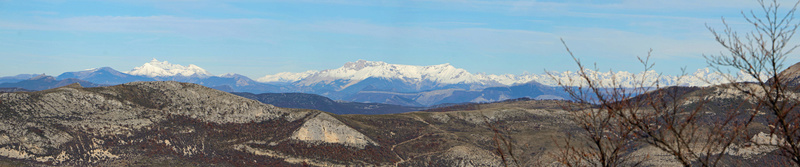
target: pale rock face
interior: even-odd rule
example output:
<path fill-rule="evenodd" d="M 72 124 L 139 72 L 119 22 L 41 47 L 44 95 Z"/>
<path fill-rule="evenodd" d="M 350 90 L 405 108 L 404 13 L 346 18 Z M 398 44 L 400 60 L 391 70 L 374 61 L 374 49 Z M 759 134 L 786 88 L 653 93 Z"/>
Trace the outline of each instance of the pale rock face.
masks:
<path fill-rule="evenodd" d="M 185 76 L 190 76 L 195 75 L 203 77 L 204 76 L 211 76 L 211 74 L 205 70 L 195 65 L 191 64 L 187 66 L 183 66 L 178 64 L 171 64 L 166 61 L 161 62 L 154 58 L 149 62 L 139 67 L 135 67 L 132 71 L 125 72 L 131 75 L 135 75 L 151 77 L 161 77 L 178 76 L 176 75 Z"/>
<path fill-rule="evenodd" d="M 739 156 L 748 159 L 756 158 L 759 155 L 764 155 L 780 148 L 778 146 L 785 144 L 786 142 L 776 135 L 772 134 L 768 134 L 763 132 L 760 132 L 754 136 L 749 140 L 755 144 L 747 145 L 733 145 L 725 152 L 730 155 Z"/>
<path fill-rule="evenodd" d="M 22 151 L 18 149 L 10 148 L 2 147 L 4 148 L 0 148 L 0 156 L 5 157 L 17 159 L 27 159 L 32 157 L 34 156 L 26 152 Z"/>
<path fill-rule="evenodd" d="M 347 146 L 356 147 L 363 149 L 366 145 L 379 145 L 366 136 L 354 129 L 350 127 L 333 117 L 325 113 L 319 113 L 319 114 L 308 120 L 299 128 L 296 130 L 290 138 L 293 139 L 313 143 L 327 143 L 342 144 Z"/>

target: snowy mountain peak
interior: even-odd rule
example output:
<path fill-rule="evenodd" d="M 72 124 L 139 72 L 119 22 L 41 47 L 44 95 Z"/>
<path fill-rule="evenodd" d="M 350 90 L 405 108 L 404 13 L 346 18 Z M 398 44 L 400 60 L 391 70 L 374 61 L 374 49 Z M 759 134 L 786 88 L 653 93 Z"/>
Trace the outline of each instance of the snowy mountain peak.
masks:
<path fill-rule="evenodd" d="M 604 87 L 616 87 L 609 85 L 616 80 L 622 87 L 635 87 L 642 86 L 642 80 L 644 80 L 644 86 L 656 86 L 652 84 L 658 81 L 661 86 L 709 86 L 729 82 L 727 78 L 733 77 L 731 75 L 719 73 L 708 68 L 701 68 L 692 73 L 681 76 L 662 75 L 655 71 L 646 71 L 635 73 L 625 71 L 607 72 L 602 72 L 590 70 L 586 72 L 594 79 L 596 84 L 600 84 Z M 570 82 L 569 78 L 580 78 L 579 73 L 568 71 L 563 72 L 552 72 L 555 79 L 547 75 L 534 75 L 537 81 L 546 85 L 557 86 L 559 81 L 570 86 L 577 86 L 585 84 L 582 80 L 573 80 Z M 743 78 L 741 81 L 752 81 L 752 79 Z"/>
<path fill-rule="evenodd" d="M 428 66 L 429 67 L 435 67 L 450 68 L 456 68 L 451 65 L 449 64 L 451 63 L 445 63 L 443 64 Z"/>
<path fill-rule="evenodd" d="M 390 64 L 385 62 L 375 61 L 357 60 L 359 61 L 345 63 L 341 68 L 324 70 L 302 78 L 301 84 L 308 85 L 321 82 L 328 82 L 336 80 L 343 80 L 358 81 L 370 78 L 399 79 L 407 83 L 418 83 L 428 81 L 445 84 L 459 84 L 463 83 L 495 86 L 522 83 L 516 80 L 505 79 L 501 76 L 478 74 L 472 74 L 463 69 L 457 68 L 448 63 L 436 65 L 425 66 Z M 296 72 L 283 75 L 298 75 Z M 275 78 L 275 76 L 265 76 Z"/>
<path fill-rule="evenodd" d="M 118 71 L 117 71 L 110 67 L 101 67 L 99 68 L 95 68 L 87 69 L 83 71 L 71 72 L 67 72 L 61 75 L 59 75 L 59 78 L 64 77 L 66 77 L 63 75 L 69 75 L 69 77 L 74 77 L 80 79 L 84 79 L 82 78 L 87 77 L 94 74 L 98 72 L 104 72 L 109 73 L 115 75 L 117 75 L 122 74 Z"/>
<path fill-rule="evenodd" d="M 218 77 L 225 78 L 246 78 L 250 79 L 249 78 L 243 75 L 234 73 L 225 73 L 227 74 L 218 75 Z"/>
<path fill-rule="evenodd" d="M 309 71 L 302 72 L 298 73 L 288 72 L 282 72 L 277 74 L 271 75 L 267 75 L 263 77 L 257 79 L 258 82 L 293 82 L 298 81 L 314 74 L 320 71 L 309 70 Z"/>
<path fill-rule="evenodd" d="M 373 61 L 359 60 L 355 62 L 348 62 L 344 64 L 342 68 L 345 68 L 355 70 L 360 70 L 367 67 L 370 67 L 385 66 L 390 64 L 384 62 L 378 61 Z"/>
<path fill-rule="evenodd" d="M 109 67 L 99 67 L 101 68 L 96 68 L 86 69 L 82 71 L 79 72 L 81 72 L 88 73 L 100 71 L 116 71 L 113 68 Z"/>
<path fill-rule="evenodd" d="M 579 73 L 572 71 L 557 72 L 551 71 L 553 77 L 546 74 L 525 74 L 519 75 L 507 74 L 499 75 L 478 73 L 474 74 L 446 63 L 437 65 L 423 66 L 391 64 L 379 61 L 358 60 L 358 61 L 345 63 L 342 67 L 320 71 L 308 71 L 300 73 L 285 72 L 266 76 L 258 79 L 259 82 L 297 82 L 301 85 L 311 85 L 319 83 L 330 83 L 336 80 L 348 80 L 352 83 L 370 78 L 397 79 L 409 84 L 420 84 L 424 82 L 438 84 L 473 84 L 485 86 L 507 86 L 535 82 L 551 86 L 558 86 L 558 81 L 562 81 L 565 85 L 576 86 L 583 84 L 575 80 L 568 82 L 570 78 L 580 78 Z M 724 74 L 705 68 L 681 77 L 668 75 L 662 75 L 656 71 L 629 72 L 625 71 L 608 72 L 587 70 L 589 74 L 604 83 L 609 84 L 616 79 L 622 87 L 635 87 L 642 84 L 636 80 L 643 80 L 647 83 L 660 82 L 660 85 L 705 86 L 728 82 Z"/>
<path fill-rule="evenodd" d="M 125 73 L 133 75 L 152 77 L 161 77 L 178 76 L 176 75 L 185 76 L 191 76 L 196 75 L 201 77 L 210 76 L 212 75 L 205 70 L 193 64 L 187 66 L 183 66 L 179 64 L 171 64 L 167 61 L 162 62 L 158 60 L 154 58 L 149 62 L 141 66 L 136 67 L 132 70 Z"/>
<path fill-rule="evenodd" d="M 370 78 L 400 79 L 409 82 L 417 82 L 425 80 L 451 84 L 460 83 L 491 82 L 481 75 L 475 75 L 470 73 L 463 69 L 456 68 L 448 63 L 428 66 L 422 66 L 391 64 L 380 61 L 373 61 L 359 60 L 354 62 L 348 62 L 339 68 L 320 71 L 309 71 L 298 73 L 285 72 L 272 75 L 267 75 L 257 80 L 260 82 L 293 82 L 302 80 L 306 83 L 311 84 L 320 81 L 330 81 L 342 79 L 345 80 L 358 81 Z"/>
<path fill-rule="evenodd" d="M 241 75 L 233 73 L 224 73 L 226 74 L 219 75 L 219 77 L 226 78 L 231 78 L 239 76 L 241 76 Z"/>

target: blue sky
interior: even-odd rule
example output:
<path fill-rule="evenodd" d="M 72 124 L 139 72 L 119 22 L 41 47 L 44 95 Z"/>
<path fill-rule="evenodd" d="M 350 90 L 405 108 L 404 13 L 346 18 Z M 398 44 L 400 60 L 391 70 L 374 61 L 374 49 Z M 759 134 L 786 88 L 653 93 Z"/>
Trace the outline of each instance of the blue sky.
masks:
<path fill-rule="evenodd" d="M 447 63 L 474 73 L 501 74 L 542 73 L 544 69 L 557 71 L 576 70 L 575 66 L 558 39 L 563 38 L 579 58 L 588 63 L 596 62 L 602 70 L 642 71 L 635 56 L 644 56 L 651 47 L 657 71 L 667 74 L 677 74 L 683 66 L 691 71 L 707 66 L 701 55 L 718 53 L 722 50 L 704 25 L 722 28 L 720 17 L 725 17 L 732 26 L 748 30 L 740 14 L 742 10 L 758 9 L 756 0 L 610 0 L 523 1 L 463 0 L 413 0 L 397 1 L 375 0 L 278 0 L 272 1 L 226 0 L 144 0 L 130 1 L 114 0 L 94 1 L 72 0 L 0 0 L 0 77 L 24 73 L 44 73 L 51 75 L 97 67 L 109 66 L 121 71 L 127 71 L 154 58 L 184 65 L 195 64 L 214 74 L 237 73 L 256 78 L 269 74 L 336 68 L 347 62 L 359 60 L 383 61 L 394 64 L 431 65 Z M 792 64 L 800 60 L 793 56 L 786 60 Z"/>

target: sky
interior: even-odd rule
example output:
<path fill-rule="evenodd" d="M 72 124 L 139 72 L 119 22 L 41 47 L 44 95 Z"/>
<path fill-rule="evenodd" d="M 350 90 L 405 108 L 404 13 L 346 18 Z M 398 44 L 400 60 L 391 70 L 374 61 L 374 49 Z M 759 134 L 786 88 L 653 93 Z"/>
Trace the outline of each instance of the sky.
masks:
<path fill-rule="evenodd" d="M 542 73 L 546 71 L 575 71 L 577 67 L 566 51 L 560 39 L 564 40 L 577 57 L 587 64 L 595 63 L 600 70 L 641 72 L 642 66 L 636 57 L 645 55 L 652 49 L 651 61 L 655 63 L 655 70 L 670 75 L 679 74 L 684 67 L 690 72 L 708 66 L 702 55 L 718 54 L 723 50 L 706 27 L 723 28 L 722 17 L 734 28 L 750 31 L 740 12 L 758 9 L 758 2 L 754 0 L 569 0 L 562 1 L 546 0 L 405 0 L 399 1 L 377 0 L 136 0 L 18 0 L 0 0 L 0 76 L 32 73 L 54 75 L 67 72 L 107 66 L 122 71 L 128 71 L 153 59 L 184 65 L 195 64 L 214 74 L 237 73 L 253 78 L 281 72 L 298 72 L 339 68 L 345 63 L 361 60 L 424 66 L 448 63 L 473 73 L 504 74 Z M 793 54 L 786 60 L 790 65 L 800 60 Z M 793 5 L 792 1 L 782 1 L 785 7 Z"/>

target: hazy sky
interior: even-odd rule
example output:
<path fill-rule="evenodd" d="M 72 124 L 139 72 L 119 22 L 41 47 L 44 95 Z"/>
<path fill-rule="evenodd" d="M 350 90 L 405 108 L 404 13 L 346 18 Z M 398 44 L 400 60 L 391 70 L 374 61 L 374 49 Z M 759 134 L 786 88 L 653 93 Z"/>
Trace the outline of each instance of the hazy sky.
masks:
<path fill-rule="evenodd" d="M 720 17 L 724 16 L 730 24 L 748 30 L 739 12 L 758 8 L 756 0 L 569 0 L 565 1 L 415 0 L 394 1 L 376 0 L 355 1 L 351 0 L 224 1 L 218 0 L 140 0 L 130 1 L 112 0 L 94 1 L 68 0 L 0 0 L 0 77 L 24 73 L 44 73 L 55 75 L 65 72 L 107 66 L 125 72 L 154 58 L 184 65 L 195 64 L 214 74 L 237 73 L 256 78 L 269 74 L 336 68 L 347 62 L 359 60 L 383 61 L 394 64 L 431 65 L 447 63 L 474 73 L 501 74 L 542 73 L 544 69 L 557 71 L 576 70 L 558 38 L 563 38 L 580 59 L 588 63 L 596 62 L 602 70 L 641 71 L 635 56 L 644 56 L 651 47 L 657 71 L 675 75 L 682 66 L 692 71 L 707 66 L 701 55 L 719 53 L 721 49 L 704 25 L 722 28 Z M 788 60 L 793 64 L 799 60 L 793 56 Z M 783 4 L 788 7 L 794 3 L 788 1 Z"/>

